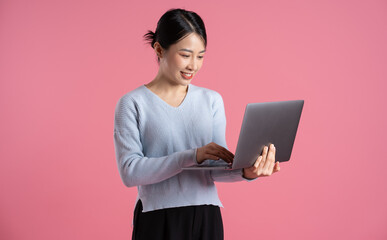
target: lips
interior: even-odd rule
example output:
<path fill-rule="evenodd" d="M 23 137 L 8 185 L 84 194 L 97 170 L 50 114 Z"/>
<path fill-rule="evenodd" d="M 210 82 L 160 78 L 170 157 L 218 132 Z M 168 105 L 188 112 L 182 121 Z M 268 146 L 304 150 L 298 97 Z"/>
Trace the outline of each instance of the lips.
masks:
<path fill-rule="evenodd" d="M 186 73 L 181 71 L 180 74 L 181 72 L 181 76 L 185 79 L 190 80 L 188 79 L 192 79 L 193 75 L 193 73 Z"/>

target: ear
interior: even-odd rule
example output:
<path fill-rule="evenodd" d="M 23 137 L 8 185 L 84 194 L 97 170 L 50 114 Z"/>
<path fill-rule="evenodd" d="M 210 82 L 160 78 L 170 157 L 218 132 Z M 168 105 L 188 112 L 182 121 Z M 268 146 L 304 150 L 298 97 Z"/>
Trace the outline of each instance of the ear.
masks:
<path fill-rule="evenodd" d="M 164 50 L 159 43 L 160 42 L 155 42 L 154 45 L 154 49 L 156 53 L 156 55 L 160 58 L 162 58 L 164 53 Z"/>

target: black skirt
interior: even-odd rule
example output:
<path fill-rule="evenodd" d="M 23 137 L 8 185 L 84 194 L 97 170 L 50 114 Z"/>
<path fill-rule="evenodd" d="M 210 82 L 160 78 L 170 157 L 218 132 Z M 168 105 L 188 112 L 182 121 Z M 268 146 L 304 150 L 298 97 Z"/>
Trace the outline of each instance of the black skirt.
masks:
<path fill-rule="evenodd" d="M 142 212 L 143 207 L 141 200 L 138 200 L 134 212 L 133 230 L 132 235 L 132 240 L 204 240 L 223 240 L 224 236 L 222 218 L 219 206 L 209 205 L 190 206 L 169 208 L 146 212 Z"/>

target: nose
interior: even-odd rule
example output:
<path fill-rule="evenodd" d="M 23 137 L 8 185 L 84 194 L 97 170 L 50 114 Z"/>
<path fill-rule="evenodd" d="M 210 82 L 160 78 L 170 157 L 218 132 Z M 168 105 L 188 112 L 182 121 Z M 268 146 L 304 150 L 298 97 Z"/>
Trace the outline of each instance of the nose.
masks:
<path fill-rule="evenodd" d="M 188 63 L 187 69 L 191 70 L 189 71 L 194 71 L 196 72 L 198 68 L 198 65 L 197 60 L 198 59 L 194 58 L 192 59 L 191 60 L 189 64 Z"/>

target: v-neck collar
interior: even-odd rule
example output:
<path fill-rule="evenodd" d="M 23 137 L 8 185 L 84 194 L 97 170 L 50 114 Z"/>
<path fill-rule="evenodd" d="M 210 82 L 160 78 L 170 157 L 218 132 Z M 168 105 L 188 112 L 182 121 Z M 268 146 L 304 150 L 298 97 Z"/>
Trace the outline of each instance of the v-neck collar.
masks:
<path fill-rule="evenodd" d="M 183 100 L 180 104 L 179 106 L 175 107 L 169 104 L 156 94 L 143 84 L 142 87 L 148 92 L 164 104 L 168 106 L 169 108 L 174 109 L 181 109 L 185 104 L 189 98 L 191 90 L 192 84 L 188 84 L 187 88 L 188 88 L 185 96 Z"/>

